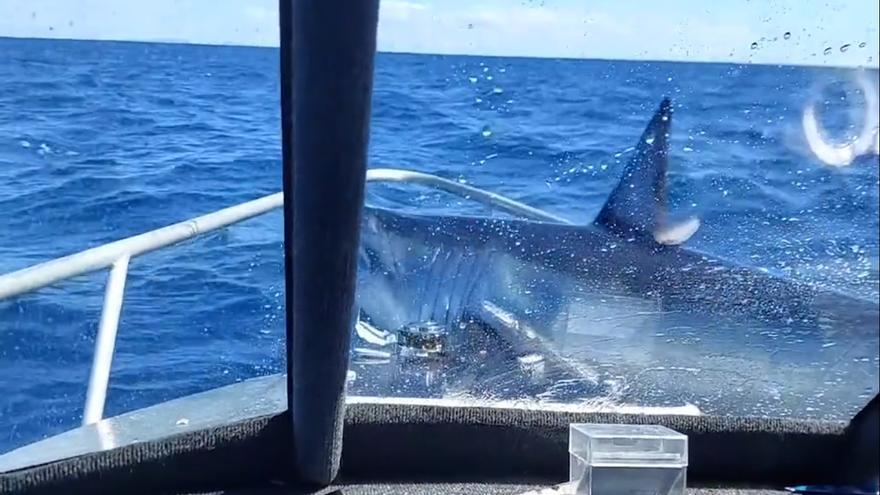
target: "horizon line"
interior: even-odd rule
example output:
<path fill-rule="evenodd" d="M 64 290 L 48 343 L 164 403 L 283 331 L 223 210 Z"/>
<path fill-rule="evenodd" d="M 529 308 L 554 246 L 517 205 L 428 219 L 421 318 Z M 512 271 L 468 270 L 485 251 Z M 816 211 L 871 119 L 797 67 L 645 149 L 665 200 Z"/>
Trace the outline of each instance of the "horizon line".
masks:
<path fill-rule="evenodd" d="M 859 65 L 821 64 L 743 61 L 727 61 L 703 59 L 686 60 L 682 59 L 618 58 L 559 56 L 510 55 L 472 53 L 440 52 L 419 52 L 395 50 L 377 50 L 377 53 L 407 55 L 471 57 L 480 58 L 504 58 L 538 60 L 561 60 L 584 61 L 663 63 L 683 63 L 729 65 L 745 65 L 779 67 L 797 67 L 823 69 L 870 70 L 880 71 L 880 59 L 876 65 Z M 145 44 L 189 46 L 251 48 L 279 50 L 279 45 L 247 44 L 228 42 L 195 42 L 182 39 L 166 38 L 140 39 L 41 37 L 0 35 L 0 40 L 62 41 L 85 42 L 99 42 Z"/>

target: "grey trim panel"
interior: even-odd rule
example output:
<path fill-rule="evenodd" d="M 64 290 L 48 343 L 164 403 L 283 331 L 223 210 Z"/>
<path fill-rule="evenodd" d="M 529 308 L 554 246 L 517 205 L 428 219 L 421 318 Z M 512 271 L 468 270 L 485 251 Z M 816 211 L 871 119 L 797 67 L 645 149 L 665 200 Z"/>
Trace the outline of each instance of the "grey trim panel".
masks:
<path fill-rule="evenodd" d="M 688 479 L 693 481 L 784 484 L 829 481 L 837 476 L 836 467 L 844 452 L 846 423 L 779 419 L 688 416 L 631 415 L 612 413 L 573 413 L 510 409 L 373 404 L 349 405 L 343 455 L 343 474 L 360 479 L 399 479 L 402 473 L 442 479 L 455 476 L 476 479 L 501 479 L 515 475 L 561 480 L 568 477 L 568 425 L 573 422 L 660 424 L 689 435 L 689 458 Z"/>
<path fill-rule="evenodd" d="M 179 434 L 158 440 L 132 444 L 112 450 L 97 452 L 0 475 L 0 494 L 126 494 L 192 491 L 239 486 L 267 481 L 279 471 L 279 464 L 291 456 L 288 442 L 284 441 L 290 435 L 289 418 L 287 413 L 250 419 L 232 424 Z"/>
<path fill-rule="evenodd" d="M 0 456 L 0 473 L 92 453 L 110 450 L 140 442 L 159 440 L 177 434 L 193 432 L 209 428 L 233 424 L 246 419 L 278 414 L 287 409 L 285 376 L 277 374 L 245 381 L 172 400 L 103 420 L 95 424 L 77 428 L 15 450 Z"/>
<path fill-rule="evenodd" d="M 625 415 L 608 413 L 569 413 L 476 407 L 452 407 L 386 404 L 354 404 L 347 407 L 342 466 L 342 478 L 364 485 L 386 480 L 396 484 L 414 481 L 431 484 L 481 481 L 492 484 L 526 478 L 539 482 L 554 483 L 567 479 L 567 425 L 571 422 L 605 422 L 660 423 L 690 435 L 690 482 L 778 485 L 826 481 L 834 477 L 834 463 L 843 456 L 845 425 L 841 423 L 745 418 Z M 207 491 L 290 478 L 290 417 L 285 413 L 199 430 L 46 464 L 0 475 L 0 493 L 171 493 Z"/>
<path fill-rule="evenodd" d="M 342 483 L 320 489 L 309 489 L 282 486 L 260 487 L 249 487 L 245 489 L 198 493 L 191 493 L 186 495 L 534 495 L 537 489 L 544 487 L 546 483 L 522 481 L 521 482 L 483 483 L 472 482 L 450 483 Z M 783 490 L 744 489 L 732 488 L 691 488 L 686 492 L 690 495 L 780 495 L 791 493 Z"/>

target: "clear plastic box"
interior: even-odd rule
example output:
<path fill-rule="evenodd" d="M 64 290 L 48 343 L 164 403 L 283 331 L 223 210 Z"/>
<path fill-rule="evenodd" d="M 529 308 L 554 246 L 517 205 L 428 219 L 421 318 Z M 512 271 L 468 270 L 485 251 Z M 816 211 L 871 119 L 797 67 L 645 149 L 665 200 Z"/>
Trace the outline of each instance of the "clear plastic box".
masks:
<path fill-rule="evenodd" d="M 569 445 L 570 461 L 570 485 L 576 495 L 684 495 L 685 491 L 688 457 L 687 436 L 658 425 L 593 424 L 571 424 Z"/>

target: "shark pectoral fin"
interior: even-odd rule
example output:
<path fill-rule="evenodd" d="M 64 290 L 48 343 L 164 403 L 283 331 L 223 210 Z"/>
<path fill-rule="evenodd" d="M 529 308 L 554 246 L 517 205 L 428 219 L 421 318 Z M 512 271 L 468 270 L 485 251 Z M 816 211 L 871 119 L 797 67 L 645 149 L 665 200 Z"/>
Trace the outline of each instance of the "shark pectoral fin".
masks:
<path fill-rule="evenodd" d="M 700 227 L 700 219 L 693 217 L 678 223 L 665 226 L 654 231 L 654 238 L 657 243 L 665 245 L 678 245 L 682 244 L 692 237 Z"/>

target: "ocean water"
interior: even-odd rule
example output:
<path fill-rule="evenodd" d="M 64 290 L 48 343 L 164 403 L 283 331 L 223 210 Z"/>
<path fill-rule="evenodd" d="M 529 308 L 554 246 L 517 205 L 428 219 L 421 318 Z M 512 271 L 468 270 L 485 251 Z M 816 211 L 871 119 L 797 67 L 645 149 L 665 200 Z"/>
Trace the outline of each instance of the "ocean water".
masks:
<path fill-rule="evenodd" d="M 670 96 L 675 106 L 669 187 L 671 208 L 677 215 L 698 215 L 703 225 L 688 245 L 733 260 L 871 299 L 878 299 L 878 161 L 870 156 L 841 169 L 826 166 L 810 154 L 800 131 L 801 112 L 810 99 L 818 96 L 830 131 L 840 139 L 856 134 L 865 104 L 841 88 L 855 77 L 855 71 L 798 67 L 530 59 L 384 54 L 377 58 L 369 166 L 397 167 L 434 173 L 503 194 L 576 221 L 590 222 L 614 186 L 640 132 L 663 96 Z M 0 274 L 279 191 L 281 178 L 277 49 L 126 43 L 0 39 Z M 132 261 L 106 409 L 109 415 L 284 369 L 282 216 L 276 212 Z M 107 272 L 99 272 L 0 303 L 0 452 L 76 426 L 80 421 Z M 451 213 L 476 211 L 465 201 L 419 188 L 369 186 L 369 202 L 414 211 Z M 841 413 L 818 410 L 804 415 L 829 418 Z M 864 383 L 867 395 L 877 384 Z"/>

